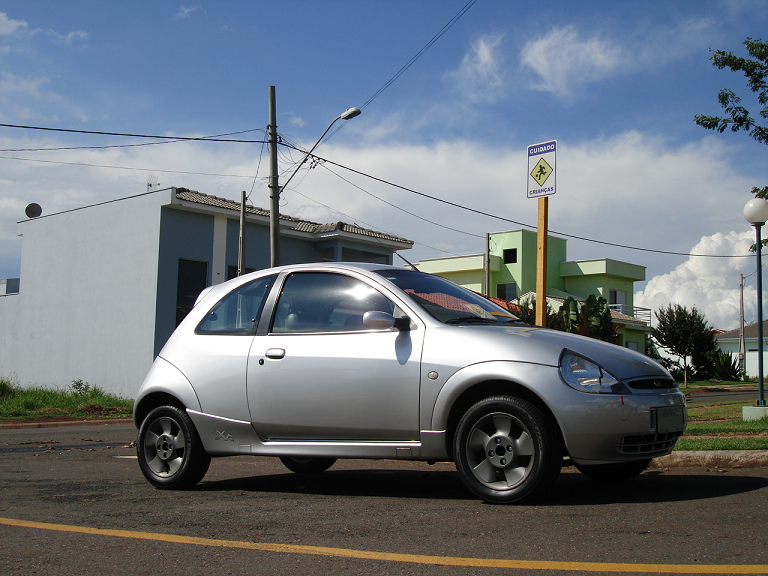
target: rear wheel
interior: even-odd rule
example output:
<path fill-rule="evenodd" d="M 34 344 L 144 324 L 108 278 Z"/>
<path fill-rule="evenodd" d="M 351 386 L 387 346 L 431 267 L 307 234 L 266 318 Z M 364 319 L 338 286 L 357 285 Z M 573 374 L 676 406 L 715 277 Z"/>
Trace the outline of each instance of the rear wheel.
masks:
<path fill-rule="evenodd" d="M 464 415 L 457 428 L 454 444 L 454 453 L 457 470 L 468 489 L 487 502 L 503 504 L 529 500 L 545 491 L 556 479 L 562 465 L 562 444 L 559 433 L 536 406 L 523 399 L 507 396 L 496 396 L 484 399 L 472 406 Z"/>
<path fill-rule="evenodd" d="M 595 465 L 585 465 L 575 464 L 576 468 L 583 474 L 592 479 L 605 482 L 621 482 L 632 478 L 640 474 L 647 468 L 652 459 L 644 459 L 635 461 L 605 464 Z"/>
<path fill-rule="evenodd" d="M 332 458 L 298 457 L 280 457 L 281 462 L 290 470 L 296 473 L 319 473 L 325 471 L 335 463 L 336 459 Z"/>
<path fill-rule="evenodd" d="M 208 469 L 211 458 L 205 451 L 199 436 L 191 420 L 185 411 L 172 406 L 162 406 L 152 410 L 143 421 L 139 430 L 137 445 L 137 455 L 141 470 L 147 480 L 158 489 L 184 489 L 195 485 L 203 478 Z"/>

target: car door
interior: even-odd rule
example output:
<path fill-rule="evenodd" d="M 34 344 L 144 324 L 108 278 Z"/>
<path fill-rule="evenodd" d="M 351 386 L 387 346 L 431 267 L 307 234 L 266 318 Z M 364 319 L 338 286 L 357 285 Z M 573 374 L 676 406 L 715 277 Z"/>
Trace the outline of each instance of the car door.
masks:
<path fill-rule="evenodd" d="M 257 432 L 266 439 L 309 440 L 407 441 L 419 439 L 418 405 L 421 351 L 424 331 L 421 325 L 412 330 L 366 330 L 361 319 L 365 311 L 374 310 L 400 314 L 393 300 L 360 278 L 333 272 L 296 272 L 287 276 L 277 299 L 269 332 L 254 338 L 248 363 L 247 392 L 252 422 Z"/>
<path fill-rule="evenodd" d="M 173 362 L 184 374 L 194 388 L 203 412 L 211 415 L 245 421 L 249 420 L 246 395 L 246 370 L 249 350 L 258 327 L 257 322 L 270 290 L 278 275 L 272 274 L 243 284 L 222 297 L 205 315 L 194 328 L 194 334 L 187 338 L 172 340 L 164 351 Z"/>

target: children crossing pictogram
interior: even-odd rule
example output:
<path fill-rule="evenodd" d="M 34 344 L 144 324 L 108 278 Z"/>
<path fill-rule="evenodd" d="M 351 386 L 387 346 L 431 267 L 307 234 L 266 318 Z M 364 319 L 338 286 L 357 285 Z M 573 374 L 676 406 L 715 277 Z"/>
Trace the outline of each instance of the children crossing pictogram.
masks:
<path fill-rule="evenodd" d="M 543 186 L 553 171 L 552 167 L 541 157 L 531 173 L 531 176 L 538 182 L 539 186 Z"/>

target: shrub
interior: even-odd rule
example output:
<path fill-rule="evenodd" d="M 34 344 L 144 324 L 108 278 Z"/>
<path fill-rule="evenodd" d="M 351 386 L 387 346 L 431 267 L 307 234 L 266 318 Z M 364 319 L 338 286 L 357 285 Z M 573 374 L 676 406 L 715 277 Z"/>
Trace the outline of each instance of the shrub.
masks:
<path fill-rule="evenodd" d="M 728 353 L 718 349 L 710 354 L 711 366 L 709 372 L 712 377 L 722 381 L 741 381 L 744 377 L 744 373 L 738 364 L 738 360 Z"/>
<path fill-rule="evenodd" d="M 71 388 L 73 394 L 82 395 L 86 395 L 91 391 L 91 387 L 89 383 L 85 381 L 84 383 L 82 379 L 72 380 Z"/>
<path fill-rule="evenodd" d="M 18 394 L 19 388 L 15 385 L 9 380 L 4 378 L 0 378 L 0 401 L 5 401 L 9 400 Z"/>

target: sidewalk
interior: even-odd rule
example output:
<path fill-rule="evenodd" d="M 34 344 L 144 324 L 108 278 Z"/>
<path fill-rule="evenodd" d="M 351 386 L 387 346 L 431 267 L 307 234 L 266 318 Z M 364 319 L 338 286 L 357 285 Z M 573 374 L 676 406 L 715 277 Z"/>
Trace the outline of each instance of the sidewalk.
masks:
<path fill-rule="evenodd" d="M 132 418 L 112 418 L 110 419 L 74 420 L 60 421 L 32 422 L 12 422 L 0 423 L 0 430 L 7 429 L 24 429 L 47 428 L 60 427 L 83 426 L 105 425 L 116 424 L 133 424 Z"/>

